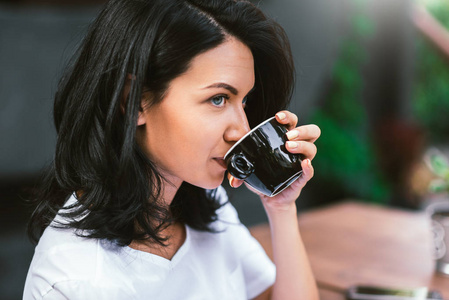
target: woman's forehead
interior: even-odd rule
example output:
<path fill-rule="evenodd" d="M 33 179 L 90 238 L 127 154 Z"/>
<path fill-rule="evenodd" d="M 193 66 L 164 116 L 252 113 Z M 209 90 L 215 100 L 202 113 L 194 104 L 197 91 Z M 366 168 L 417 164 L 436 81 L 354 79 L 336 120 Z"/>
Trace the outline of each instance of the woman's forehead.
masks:
<path fill-rule="evenodd" d="M 189 69 L 180 76 L 174 79 L 174 83 L 177 81 L 182 81 L 186 84 L 194 85 L 204 89 L 211 86 L 222 87 L 226 84 L 238 90 L 250 90 L 254 85 L 254 60 L 251 51 L 246 45 L 234 38 L 227 40 L 218 46 L 196 56 L 189 65 Z"/>

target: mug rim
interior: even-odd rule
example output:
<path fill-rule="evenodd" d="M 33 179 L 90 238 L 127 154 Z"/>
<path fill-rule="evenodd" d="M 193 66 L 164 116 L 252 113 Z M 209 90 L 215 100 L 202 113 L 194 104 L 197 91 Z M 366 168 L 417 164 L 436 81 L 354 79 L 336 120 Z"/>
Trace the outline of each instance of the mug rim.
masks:
<path fill-rule="evenodd" d="M 433 215 L 438 213 L 442 211 L 449 211 L 449 202 L 444 201 L 440 201 L 431 204 L 426 207 L 425 211 L 429 218 L 430 216 L 430 219 Z"/>
<path fill-rule="evenodd" d="M 248 132 L 233 145 L 225 154 L 223 159 L 226 159 L 227 157 L 233 149 L 237 146 L 249 135 L 268 122 L 276 118 L 273 116 L 264 121 L 252 129 Z"/>
<path fill-rule="evenodd" d="M 271 193 L 272 194 L 268 196 L 270 197 L 273 197 L 277 195 L 283 191 L 287 188 L 295 181 L 299 179 L 300 176 L 302 176 L 303 171 L 301 168 L 301 170 L 297 172 L 286 180 L 284 181 L 283 186 L 280 187 Z M 294 180 L 293 179 L 296 177 L 296 179 Z M 287 184 L 288 183 L 290 184 Z"/>

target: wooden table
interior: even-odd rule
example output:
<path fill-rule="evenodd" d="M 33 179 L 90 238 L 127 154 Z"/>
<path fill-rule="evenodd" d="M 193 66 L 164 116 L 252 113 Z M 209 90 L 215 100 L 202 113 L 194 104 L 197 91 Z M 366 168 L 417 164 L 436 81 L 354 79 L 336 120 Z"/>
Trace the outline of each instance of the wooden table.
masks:
<path fill-rule="evenodd" d="M 299 214 L 299 225 L 301 234 L 305 244 L 318 285 L 322 300 L 340 300 L 345 299 L 344 293 L 348 287 L 358 284 L 375 285 L 390 287 L 420 287 L 424 286 L 438 290 L 442 293 L 445 300 L 449 300 L 449 277 L 434 272 L 434 262 L 432 258 L 432 239 L 429 221 L 424 212 L 412 212 L 353 202 L 345 202 L 339 204 Z M 251 233 L 262 245 L 270 257 L 272 257 L 270 230 L 267 224 L 262 224 L 251 228 Z"/>

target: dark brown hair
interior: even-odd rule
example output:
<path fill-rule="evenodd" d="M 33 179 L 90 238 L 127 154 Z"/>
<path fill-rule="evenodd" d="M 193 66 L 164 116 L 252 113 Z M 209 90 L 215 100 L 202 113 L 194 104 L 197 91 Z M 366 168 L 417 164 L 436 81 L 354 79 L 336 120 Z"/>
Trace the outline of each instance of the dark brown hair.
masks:
<path fill-rule="evenodd" d="M 228 35 L 234 36 L 250 48 L 254 57 L 256 81 L 254 91 L 248 98 L 246 111 L 249 123 L 253 126 L 282 109 L 286 108 L 291 96 L 294 82 L 294 70 L 289 43 L 282 28 L 248 1 L 220 0 L 113 0 L 107 3 L 91 26 L 75 57 L 61 80 L 55 97 L 54 110 L 54 120 L 58 135 L 54 161 L 47 172 L 40 194 L 36 200 L 38 204 L 29 224 L 29 234 L 36 242 L 74 191 L 83 191 L 76 203 L 62 214 L 72 221 L 66 226 L 78 229 L 78 234 L 92 238 L 108 239 L 125 246 L 135 239 L 150 238 L 159 243 L 164 241 L 159 235 L 161 228 L 175 219 L 199 230 L 209 230 L 209 225 L 216 217 L 216 210 L 219 206 L 213 192 L 183 182 L 169 209 L 164 208 L 159 202 L 159 194 L 163 179 L 153 164 L 143 153 L 135 141 L 136 121 L 144 89 L 151 91 L 155 102 L 161 101 L 170 81 L 185 72 L 194 56 L 220 45 Z M 132 83 L 123 114 L 120 108 L 124 85 L 128 74 L 133 74 L 135 78 Z"/>

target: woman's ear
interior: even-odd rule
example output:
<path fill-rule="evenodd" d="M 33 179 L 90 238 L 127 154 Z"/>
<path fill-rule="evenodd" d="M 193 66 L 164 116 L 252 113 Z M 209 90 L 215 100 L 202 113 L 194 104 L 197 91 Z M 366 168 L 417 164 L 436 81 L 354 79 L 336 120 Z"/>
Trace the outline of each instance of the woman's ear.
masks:
<path fill-rule="evenodd" d="M 137 121 L 137 126 L 141 126 L 146 124 L 146 114 L 142 107 L 142 103 L 141 106 L 139 109 L 139 111 Z"/>
<path fill-rule="evenodd" d="M 127 74 L 127 76 L 123 90 L 122 99 L 120 106 L 121 111 L 124 115 L 125 111 L 126 102 L 128 98 L 131 88 L 131 86 L 134 80 L 136 80 L 136 76 L 132 74 Z M 145 124 L 146 122 L 146 118 L 145 113 L 143 108 L 145 99 L 144 98 L 146 97 L 142 97 L 138 115 L 137 123 L 137 127 Z"/>

